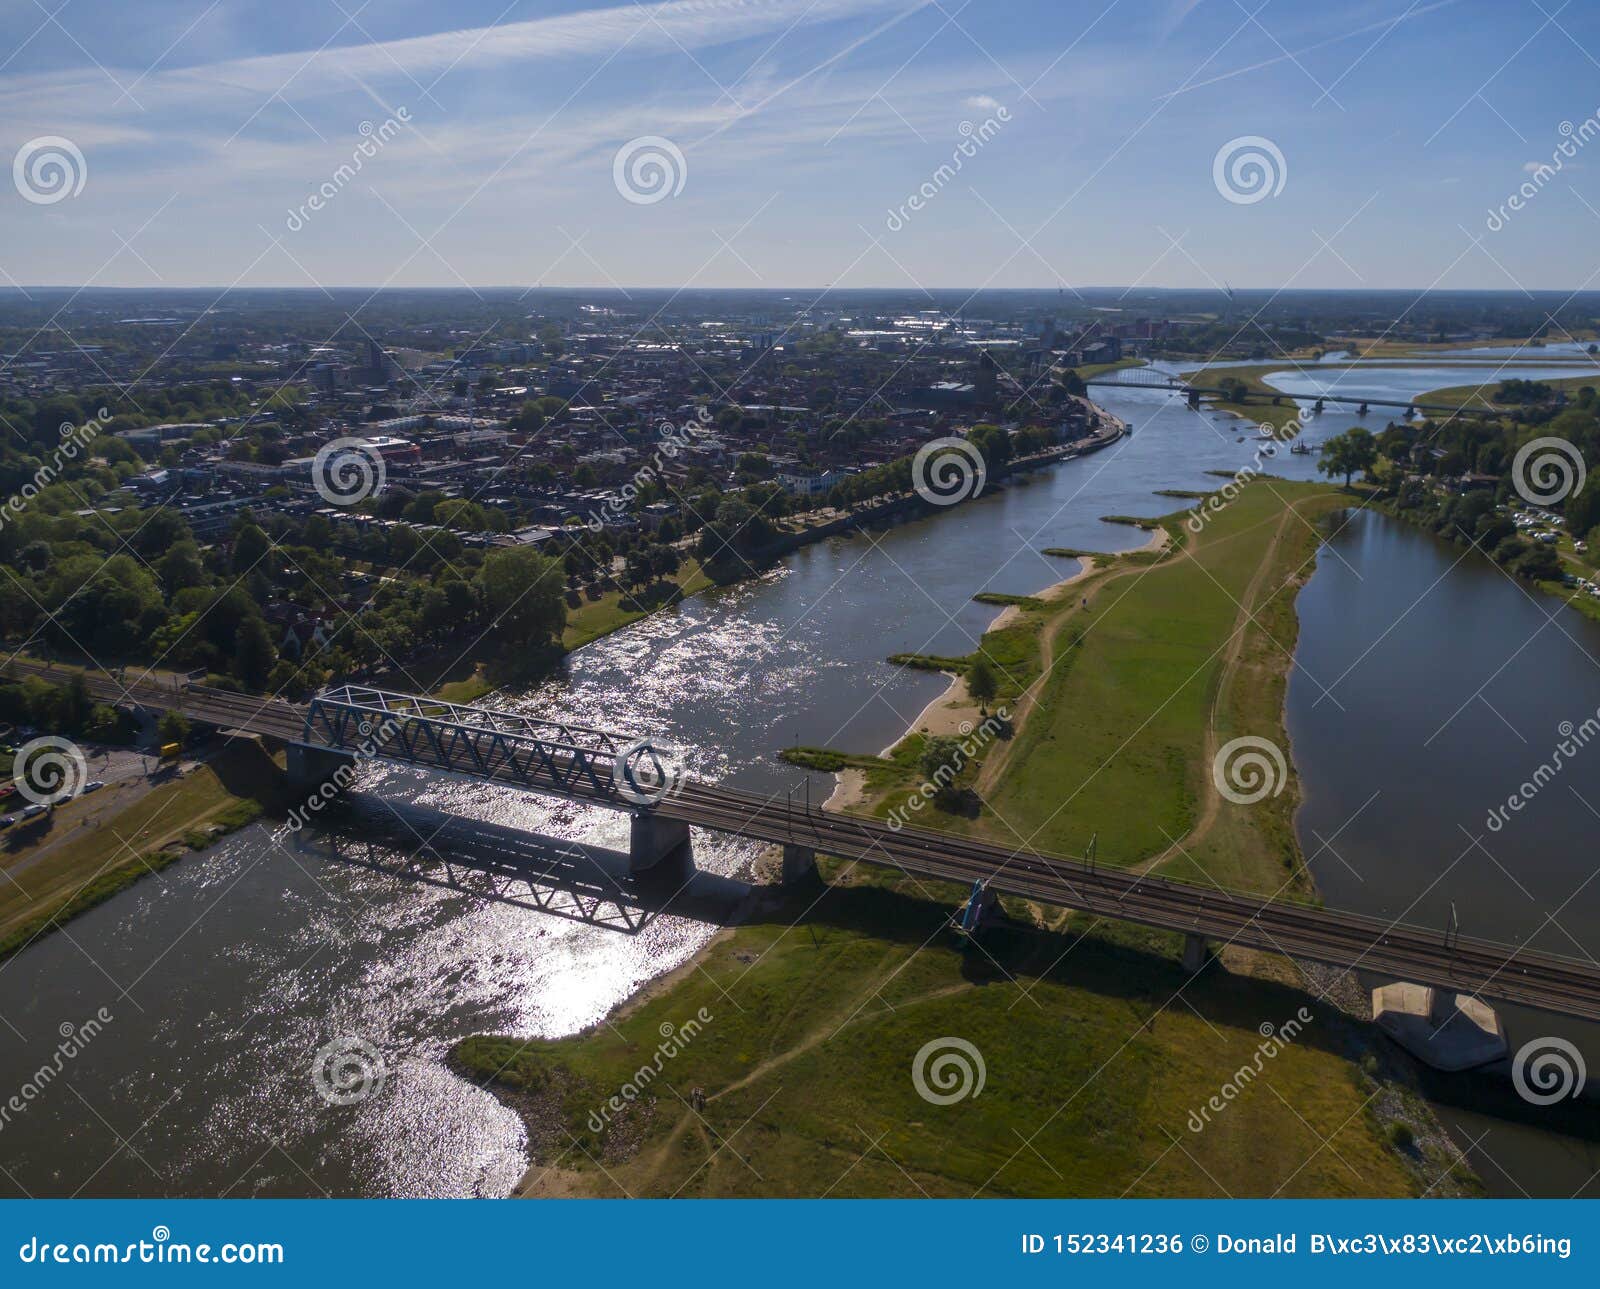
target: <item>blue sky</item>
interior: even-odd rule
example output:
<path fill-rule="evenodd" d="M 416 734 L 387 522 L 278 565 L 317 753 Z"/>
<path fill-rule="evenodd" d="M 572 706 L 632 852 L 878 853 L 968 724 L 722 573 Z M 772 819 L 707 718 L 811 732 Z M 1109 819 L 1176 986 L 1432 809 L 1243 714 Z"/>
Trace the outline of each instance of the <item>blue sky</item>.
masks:
<path fill-rule="evenodd" d="M 645 4 L 278 0 L 271 6 L 224 0 L 13 2 L 0 19 L 0 148 L 27 164 L 63 138 L 82 156 L 81 188 L 56 201 L 26 200 L 28 167 L 0 197 L 0 283 L 145 286 L 235 285 L 1078 286 L 1393 287 L 1575 289 L 1600 283 L 1600 137 L 1535 184 L 1532 170 L 1600 111 L 1600 6 L 1547 0 L 1385 0 L 1310 5 L 1283 0 L 1016 0 L 683 0 Z M 1245 136 L 1271 141 L 1272 193 L 1254 201 L 1227 200 L 1213 175 L 1218 150 Z M 616 155 L 637 139 L 666 160 L 669 194 L 618 190 Z M 1501 210 L 1522 184 L 1536 188 L 1519 210 Z"/>

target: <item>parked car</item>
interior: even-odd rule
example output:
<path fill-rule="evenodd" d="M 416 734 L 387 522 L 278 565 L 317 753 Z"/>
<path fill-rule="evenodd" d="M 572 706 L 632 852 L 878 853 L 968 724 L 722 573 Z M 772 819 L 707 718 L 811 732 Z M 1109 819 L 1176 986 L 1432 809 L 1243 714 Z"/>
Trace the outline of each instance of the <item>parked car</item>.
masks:
<path fill-rule="evenodd" d="M 45 813 L 46 807 L 35 803 L 25 807 L 21 813 L 23 818 L 28 819 L 34 818 L 41 814 Z"/>
<path fill-rule="evenodd" d="M 82 790 L 85 794 L 96 791 L 105 786 L 104 782 L 96 780 L 87 783 Z"/>

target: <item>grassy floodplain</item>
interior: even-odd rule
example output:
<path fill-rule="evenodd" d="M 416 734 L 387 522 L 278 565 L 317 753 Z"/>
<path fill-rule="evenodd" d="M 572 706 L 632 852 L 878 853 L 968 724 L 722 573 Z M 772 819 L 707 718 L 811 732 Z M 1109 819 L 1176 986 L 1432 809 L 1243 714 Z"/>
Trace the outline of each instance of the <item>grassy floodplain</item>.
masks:
<path fill-rule="evenodd" d="M 1176 938 L 1007 900 L 1009 920 L 962 953 L 944 926 L 960 891 L 886 870 L 823 860 L 824 885 L 762 890 L 743 925 L 723 932 L 695 962 L 588 1032 L 559 1042 L 479 1035 L 458 1045 L 453 1062 L 522 1110 L 537 1159 L 521 1190 L 530 1195 L 1391 1195 L 1472 1188 L 1472 1178 L 1455 1175 L 1425 1108 L 1366 1057 L 1370 1027 L 1310 995 L 1289 963 L 1231 951 L 1194 979 L 1177 965 Z M 1177 545 L 1107 558 L 1060 595 L 1008 606 L 1006 622 L 982 641 L 1004 684 L 1016 734 L 969 773 L 993 809 L 920 817 L 919 824 L 1039 838 L 1035 844 L 1076 851 L 1098 829 L 1102 862 L 1205 868 L 1223 883 L 1307 894 L 1288 825 L 1294 785 L 1265 807 L 1214 809 L 1207 750 L 1243 730 L 1280 740 L 1285 649 L 1294 643 L 1293 597 L 1316 547 L 1315 520 L 1352 502 L 1334 487 L 1256 480 L 1194 536 L 1178 514 L 1160 521 Z M 973 1044 L 984 1060 L 983 1092 L 951 1105 L 930 1104 L 915 1089 L 911 1070 L 924 1044 L 951 1035 Z M 866 809 L 882 814 L 919 780 L 915 731 L 886 758 L 844 757 L 830 765 L 869 766 Z M 1311 1018 L 1298 1038 L 1270 1057 L 1270 1086 L 1253 1082 L 1266 1026 L 1281 1026 L 1304 1007 Z M 1209 1122 L 1195 1114 L 1245 1067 L 1250 1073 Z M 671 1056 L 661 1056 L 663 1038 L 706 1016 Z"/>
<path fill-rule="evenodd" d="M 94 797 L 79 798 L 54 811 L 40 836 L 33 836 L 33 827 L 17 826 L 0 858 L 8 879 L 0 886 L 0 960 L 8 956 L 82 912 L 212 842 L 221 834 L 254 821 L 265 811 L 281 809 L 284 803 L 283 773 L 256 741 L 239 739 L 187 775 L 159 784 L 105 823 L 69 833 L 79 825 L 76 816 L 94 805 Z M 34 846 L 48 844 L 59 829 L 69 835 L 38 857 Z"/>

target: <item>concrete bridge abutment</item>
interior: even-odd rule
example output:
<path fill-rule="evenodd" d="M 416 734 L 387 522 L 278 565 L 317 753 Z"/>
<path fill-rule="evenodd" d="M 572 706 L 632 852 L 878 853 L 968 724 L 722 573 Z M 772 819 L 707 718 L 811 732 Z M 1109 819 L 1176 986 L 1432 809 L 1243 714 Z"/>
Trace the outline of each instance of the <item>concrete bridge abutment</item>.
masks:
<path fill-rule="evenodd" d="M 357 758 L 355 754 L 301 743 L 288 743 L 286 753 L 286 772 L 290 787 L 297 792 L 330 796 L 342 791 L 355 775 Z"/>

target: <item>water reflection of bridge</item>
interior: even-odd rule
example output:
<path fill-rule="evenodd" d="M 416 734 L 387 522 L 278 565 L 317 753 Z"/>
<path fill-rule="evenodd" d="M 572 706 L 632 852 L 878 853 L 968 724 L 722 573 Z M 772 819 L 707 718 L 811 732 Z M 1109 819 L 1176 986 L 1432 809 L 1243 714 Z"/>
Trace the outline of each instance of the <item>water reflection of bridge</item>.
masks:
<path fill-rule="evenodd" d="M 1274 953 L 1424 987 L 1428 1011 L 1449 1012 L 1458 995 L 1497 1000 L 1600 1021 L 1600 964 L 1428 928 L 1099 866 L 1090 858 L 1071 858 L 811 807 L 780 794 L 763 795 L 696 781 L 653 779 L 651 743 L 570 723 L 353 686 L 324 691 L 306 707 L 198 686 L 126 685 L 110 676 L 90 675 L 87 683 L 95 698 L 184 713 L 221 727 L 274 735 L 288 742 L 291 772 L 311 799 L 331 799 L 365 757 L 425 766 L 627 812 L 630 818 L 629 876 L 636 877 L 663 864 L 690 865 L 690 826 L 781 845 L 786 879 L 815 879 L 814 853 L 891 867 L 903 873 L 1175 932 L 1185 939 L 1185 963 L 1197 971 L 1206 964 L 1209 942 Z M 508 884 L 528 883 L 556 870 L 520 855 L 502 836 L 492 846 L 508 848 L 481 867 L 503 897 Z M 584 908 L 617 892 L 590 872 Z M 558 903 L 529 891 L 532 904 L 558 912 Z"/>
<path fill-rule="evenodd" d="M 350 804 L 357 825 L 316 844 L 322 857 L 407 881 L 553 915 L 628 934 L 637 934 L 662 914 L 723 926 L 735 922 L 753 889 L 749 883 L 700 870 L 687 862 L 634 873 L 628 853 L 412 806 L 372 809 L 357 798 Z"/>

